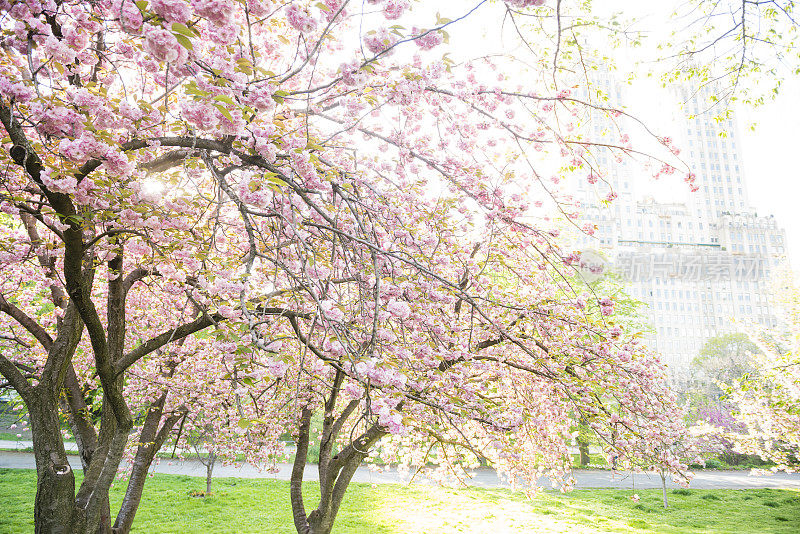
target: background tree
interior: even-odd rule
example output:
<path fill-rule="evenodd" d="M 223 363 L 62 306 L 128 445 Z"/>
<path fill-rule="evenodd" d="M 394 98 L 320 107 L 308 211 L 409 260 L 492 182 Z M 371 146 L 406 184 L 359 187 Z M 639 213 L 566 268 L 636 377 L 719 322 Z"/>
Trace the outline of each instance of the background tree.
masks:
<path fill-rule="evenodd" d="M 693 432 L 702 444 L 701 449 L 705 456 L 712 456 L 730 465 L 739 465 L 748 460 L 752 459 L 736 450 L 736 435 L 745 432 L 745 427 L 734 415 L 733 408 L 729 402 L 722 402 L 717 404 L 708 404 L 694 407 L 694 413 L 690 413 L 687 418 Z M 711 462 L 706 462 L 707 467 Z"/>
<path fill-rule="evenodd" d="M 705 385 L 705 394 L 710 402 L 718 401 L 724 394 L 724 385 L 730 384 L 753 370 L 752 354 L 760 351 L 758 346 L 750 340 L 747 334 L 741 333 L 731 333 L 709 339 L 701 349 L 699 353 L 692 361 L 692 366 L 702 373 L 702 378 Z"/>

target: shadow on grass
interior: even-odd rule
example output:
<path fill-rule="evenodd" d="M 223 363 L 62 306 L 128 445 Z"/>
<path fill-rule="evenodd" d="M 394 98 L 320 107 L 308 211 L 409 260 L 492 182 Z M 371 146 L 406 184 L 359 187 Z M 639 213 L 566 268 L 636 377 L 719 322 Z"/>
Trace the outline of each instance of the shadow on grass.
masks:
<path fill-rule="evenodd" d="M 225 478 L 214 479 L 211 496 L 195 497 L 190 493 L 205 490 L 205 478 L 156 474 L 145 484 L 145 490 L 133 529 L 134 533 L 192 533 L 237 534 L 242 533 L 295 534 L 289 499 L 289 483 L 284 481 Z M 33 504 L 35 496 L 35 470 L 0 469 L 0 534 L 17 534 L 33 531 Z M 354 485 L 348 492 L 338 517 L 334 531 L 363 534 L 379 534 L 396 532 L 371 511 L 375 510 L 373 490 L 367 485 Z M 316 506 L 319 496 L 318 485 L 314 482 L 304 483 L 304 493 L 309 511 Z M 126 483 L 118 479 L 111 491 L 112 514 L 117 510 L 124 494 Z M 76 471 L 77 485 L 82 478 L 82 474 Z"/>
<path fill-rule="evenodd" d="M 166 533 L 179 532 L 232 534 L 247 533 L 292 534 L 296 532 L 293 523 L 289 498 L 289 482 L 281 481 L 226 478 L 215 479 L 212 486 L 212 494 L 204 497 L 192 497 L 191 492 L 205 489 L 205 479 L 183 476 L 155 475 L 154 480 L 148 481 L 140 512 L 137 517 L 133 531 L 143 533 Z M 337 518 L 335 532 L 343 532 L 363 534 L 393 533 L 368 513 L 373 507 L 370 503 L 370 487 L 356 486 L 349 491 Z M 304 483 L 304 495 L 308 512 L 316 506 L 319 498 L 317 482 Z M 112 503 L 118 505 L 123 493 L 122 488 L 112 496 Z"/>

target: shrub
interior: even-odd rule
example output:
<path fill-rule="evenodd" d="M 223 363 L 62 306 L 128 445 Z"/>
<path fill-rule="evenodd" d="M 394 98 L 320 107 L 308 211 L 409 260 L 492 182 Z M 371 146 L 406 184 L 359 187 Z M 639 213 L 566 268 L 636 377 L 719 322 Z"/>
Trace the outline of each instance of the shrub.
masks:
<path fill-rule="evenodd" d="M 709 469 L 721 469 L 727 466 L 724 462 L 719 459 L 715 458 L 712 458 L 706 461 L 706 468 Z"/>

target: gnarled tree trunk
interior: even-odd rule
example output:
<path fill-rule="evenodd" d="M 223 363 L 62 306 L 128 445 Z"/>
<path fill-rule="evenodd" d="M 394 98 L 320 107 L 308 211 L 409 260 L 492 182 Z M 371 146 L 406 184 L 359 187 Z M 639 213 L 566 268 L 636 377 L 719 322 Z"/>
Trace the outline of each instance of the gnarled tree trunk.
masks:
<path fill-rule="evenodd" d="M 74 502 L 75 488 L 74 474 L 68 460 L 61 435 L 58 414 L 57 401 L 49 395 L 37 395 L 27 403 L 30 419 L 37 473 L 37 488 L 35 500 L 34 519 L 36 533 L 60 533 L 69 534 L 81 530 L 80 518 Z"/>

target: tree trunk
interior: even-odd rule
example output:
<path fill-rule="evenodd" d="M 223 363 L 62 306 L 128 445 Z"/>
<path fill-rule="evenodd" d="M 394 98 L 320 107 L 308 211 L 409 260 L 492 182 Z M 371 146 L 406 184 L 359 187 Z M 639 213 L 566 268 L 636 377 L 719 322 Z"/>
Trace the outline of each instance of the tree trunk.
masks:
<path fill-rule="evenodd" d="M 357 469 L 375 443 L 387 434 L 379 425 L 374 424 L 336 455 L 331 457 L 325 466 L 320 465 L 320 473 L 326 475 L 320 477 L 320 501 L 318 507 L 307 516 L 308 534 L 330 534 L 340 507 L 350 482 Z"/>
<path fill-rule="evenodd" d="M 206 467 L 207 474 L 206 477 L 206 495 L 209 495 L 211 493 L 212 481 L 212 474 L 216 459 L 216 455 L 214 452 L 210 452 L 207 460 Z"/>
<path fill-rule="evenodd" d="M 37 487 L 34 511 L 35 533 L 69 534 L 81 530 L 80 519 L 75 506 L 75 483 L 74 474 L 69 464 L 61 436 L 56 399 L 52 399 L 45 395 L 41 395 L 34 401 L 28 403 L 37 473 Z"/>
<path fill-rule="evenodd" d="M 303 408 L 299 424 L 296 452 L 290 482 L 290 494 L 294 523 L 298 534 L 330 534 L 347 488 L 358 467 L 371 449 L 387 432 L 376 423 L 372 425 L 337 454 L 333 455 L 334 444 L 343 426 L 359 404 L 358 401 L 351 401 L 342 411 L 337 418 L 333 416 L 338 394 L 344 375 L 339 371 L 336 375 L 330 395 L 324 406 L 323 430 L 320 441 L 319 473 L 320 500 L 316 509 L 307 516 L 302 493 L 303 474 L 307 459 L 312 412 L 308 407 Z"/>
<path fill-rule="evenodd" d="M 77 444 L 82 466 L 84 473 L 88 470 L 91 460 L 98 445 L 98 436 L 82 391 L 72 364 L 69 363 L 66 370 L 63 392 L 61 397 L 62 411 L 68 414 L 68 420 Z M 100 506 L 100 520 L 97 534 L 103 534 L 110 531 L 111 522 L 110 504 L 107 497 Z"/>
<path fill-rule="evenodd" d="M 580 454 L 580 466 L 587 466 L 590 462 L 590 455 L 589 444 L 582 440 L 578 439 L 577 441 L 578 445 L 578 449 Z"/>
<path fill-rule="evenodd" d="M 88 467 L 84 467 L 84 478 L 75 497 L 75 504 L 82 517 L 83 528 L 80 532 L 88 534 L 106 534 L 111 532 L 111 518 L 108 503 L 108 493 L 120 463 L 128 437 L 128 432 L 118 426 L 117 421 L 112 413 L 104 395 L 101 417 L 100 430 L 96 448 L 92 452 Z"/>
<path fill-rule="evenodd" d="M 295 456 L 290 481 L 290 499 L 292 507 L 293 519 L 298 534 L 315 534 L 311 529 L 305 509 L 302 492 L 303 472 L 305 467 L 308 451 L 311 417 L 312 413 L 309 408 L 302 408 L 299 430 L 299 435 L 296 444 Z"/>
<path fill-rule="evenodd" d="M 663 505 L 666 510 L 668 507 L 668 502 L 666 482 L 666 473 L 663 471 L 661 471 L 660 476 L 661 474 L 662 486 Z"/>
<path fill-rule="evenodd" d="M 130 478 L 127 486 L 126 493 L 114 524 L 113 531 L 116 534 L 127 534 L 130 530 L 132 526 L 135 514 L 140 503 L 152 458 L 148 458 L 145 454 L 141 454 L 142 447 L 140 446 L 134 461 Z"/>
<path fill-rule="evenodd" d="M 311 527 L 310 534 L 330 534 L 332 530 L 334 523 L 348 486 L 357 469 L 366 455 L 359 453 L 352 457 L 341 470 L 332 488 L 327 488 L 331 495 L 330 503 L 327 509 L 323 509 L 322 501 L 319 508 L 313 511 L 309 516 L 308 520 Z"/>
<path fill-rule="evenodd" d="M 143 489 L 153 460 L 176 423 L 184 415 L 180 413 L 175 413 L 166 418 L 160 429 L 158 427 L 163 413 L 163 409 L 167 395 L 166 390 L 148 409 L 147 415 L 139 437 L 139 444 L 133 463 L 132 471 L 120 509 L 113 527 L 114 534 L 126 534 L 130 531 L 143 494 Z"/>

